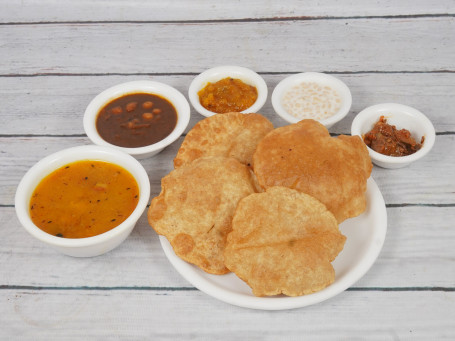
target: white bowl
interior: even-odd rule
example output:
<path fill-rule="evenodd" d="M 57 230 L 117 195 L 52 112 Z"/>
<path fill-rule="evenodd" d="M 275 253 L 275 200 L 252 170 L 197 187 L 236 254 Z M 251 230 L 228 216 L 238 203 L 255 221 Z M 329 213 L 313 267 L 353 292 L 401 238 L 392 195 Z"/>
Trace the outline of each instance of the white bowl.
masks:
<path fill-rule="evenodd" d="M 294 116 L 287 112 L 282 103 L 282 100 L 287 91 L 296 86 L 304 82 L 313 82 L 323 86 L 328 86 L 335 90 L 340 96 L 342 101 L 340 109 L 333 115 L 323 120 L 317 120 L 327 128 L 329 128 L 336 123 L 345 117 L 351 108 L 352 98 L 349 88 L 339 79 L 327 74 L 314 72 L 307 72 L 305 73 L 295 74 L 284 79 L 276 86 L 272 94 L 272 105 L 276 113 L 289 123 L 296 123 L 302 119 Z"/>
<path fill-rule="evenodd" d="M 262 108 L 267 98 L 268 89 L 264 79 L 255 72 L 247 68 L 236 66 L 220 66 L 209 69 L 203 72 L 196 77 L 195 78 L 190 85 L 188 93 L 190 102 L 197 112 L 198 112 L 202 115 L 207 117 L 215 115 L 217 113 L 205 109 L 201 104 L 199 100 L 198 92 L 206 86 L 209 82 L 211 83 L 216 82 L 227 77 L 238 79 L 249 85 L 256 87 L 258 93 L 258 97 L 255 103 L 250 107 L 241 113 L 256 113 Z"/>
<path fill-rule="evenodd" d="M 397 157 L 384 155 L 375 151 L 368 147 L 369 154 L 373 163 L 384 168 L 399 168 L 404 167 L 426 155 L 433 147 L 435 140 L 435 130 L 430 120 L 421 112 L 411 107 L 405 105 L 393 103 L 384 103 L 371 106 L 361 111 L 355 118 L 352 123 L 351 130 L 351 135 L 357 135 L 362 136 L 370 131 L 382 115 L 387 119 L 387 123 L 391 125 L 395 125 L 397 129 L 407 129 L 418 143 L 423 135 L 425 138 L 422 148 L 413 154 L 410 155 Z"/>
<path fill-rule="evenodd" d="M 23 177 L 17 189 L 15 199 L 15 209 L 20 222 L 29 233 L 33 236 L 57 250 L 67 255 L 78 257 L 89 257 L 103 254 L 115 248 L 126 239 L 133 229 L 136 223 L 144 211 L 148 203 L 150 195 L 150 183 L 146 171 L 136 159 L 129 155 L 109 147 L 89 145 L 66 149 L 53 154 L 46 157 L 33 166 Z M 102 234 L 93 237 L 74 239 L 57 237 L 47 233 L 36 226 L 31 219 L 29 209 L 30 198 L 36 187 L 43 178 L 60 167 L 79 160 L 98 160 L 110 162 L 120 166 L 129 171 L 135 179 L 139 187 L 139 200 L 137 206 L 128 218 L 118 226 Z"/>
<path fill-rule="evenodd" d="M 188 102 L 184 96 L 176 89 L 168 85 L 158 82 L 142 80 L 144 81 L 135 81 L 119 84 L 105 90 L 95 97 L 89 104 L 85 112 L 83 121 L 84 129 L 88 137 L 94 144 L 113 147 L 134 156 L 139 159 L 150 157 L 157 154 L 180 137 L 188 125 L 190 118 L 190 107 Z M 134 93 L 146 93 L 155 94 L 167 99 L 175 108 L 177 112 L 177 124 L 172 133 L 162 140 L 154 144 L 142 147 L 130 148 L 122 147 L 114 145 L 104 140 L 99 134 L 96 128 L 96 122 L 99 111 L 109 102 L 124 95 Z"/>

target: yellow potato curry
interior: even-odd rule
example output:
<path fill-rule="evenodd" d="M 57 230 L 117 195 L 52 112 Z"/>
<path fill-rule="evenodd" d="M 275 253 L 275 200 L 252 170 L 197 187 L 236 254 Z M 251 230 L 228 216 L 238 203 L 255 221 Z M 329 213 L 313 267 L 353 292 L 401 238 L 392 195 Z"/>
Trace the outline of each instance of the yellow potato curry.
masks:
<path fill-rule="evenodd" d="M 117 165 L 108 162 L 100 161 L 85 160 L 71 163 L 60 168 L 45 177 L 38 185 L 32 195 L 30 202 L 30 213 L 32 221 L 42 230 L 52 235 L 65 238 L 84 238 L 98 235 L 108 231 L 122 223 L 134 211 L 139 199 L 139 188 L 135 179 L 128 171 Z"/>
<path fill-rule="evenodd" d="M 208 83 L 203 89 L 198 92 L 200 102 L 203 107 L 212 112 L 218 113 L 241 112 L 252 106 L 256 101 L 258 97 L 257 89 L 253 86 L 246 84 L 241 80 L 228 77 L 213 83 Z"/>

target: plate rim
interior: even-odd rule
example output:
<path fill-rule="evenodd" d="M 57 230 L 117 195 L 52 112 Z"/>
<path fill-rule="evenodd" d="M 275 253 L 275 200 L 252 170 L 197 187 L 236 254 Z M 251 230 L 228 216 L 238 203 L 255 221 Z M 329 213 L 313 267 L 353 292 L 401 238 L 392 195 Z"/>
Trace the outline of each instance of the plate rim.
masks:
<path fill-rule="evenodd" d="M 376 223 L 369 248 L 367 250 L 363 259 L 357 263 L 355 267 L 348 271 L 349 275 L 344 276 L 341 280 L 337 281 L 320 291 L 306 295 L 294 297 L 283 296 L 275 297 L 257 297 L 228 291 L 213 284 L 205 275 L 210 276 L 221 276 L 219 275 L 211 275 L 202 271 L 198 267 L 183 260 L 176 255 L 166 237 L 159 235 L 160 244 L 168 260 L 181 276 L 201 291 L 219 300 L 229 304 L 245 308 L 265 310 L 282 310 L 300 308 L 322 302 L 339 294 L 354 284 L 365 275 L 375 262 L 381 251 L 385 240 L 387 229 L 387 213 L 384 199 L 380 190 L 371 175 L 367 182 L 367 191 L 372 200 L 372 208 L 377 211 L 378 219 Z"/>

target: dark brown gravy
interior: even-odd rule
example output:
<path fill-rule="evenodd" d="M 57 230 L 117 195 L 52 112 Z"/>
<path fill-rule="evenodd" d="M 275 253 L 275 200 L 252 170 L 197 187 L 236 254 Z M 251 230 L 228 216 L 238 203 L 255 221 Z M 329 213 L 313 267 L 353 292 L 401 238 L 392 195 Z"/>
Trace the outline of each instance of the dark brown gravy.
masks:
<path fill-rule="evenodd" d="M 104 140 L 114 145 L 122 147 L 141 147 L 153 144 L 162 140 L 170 134 L 175 128 L 177 121 L 177 112 L 173 105 L 167 100 L 157 95 L 145 93 L 134 93 L 122 96 L 111 101 L 102 108 L 99 113 L 96 122 L 96 127 L 99 134 Z"/>

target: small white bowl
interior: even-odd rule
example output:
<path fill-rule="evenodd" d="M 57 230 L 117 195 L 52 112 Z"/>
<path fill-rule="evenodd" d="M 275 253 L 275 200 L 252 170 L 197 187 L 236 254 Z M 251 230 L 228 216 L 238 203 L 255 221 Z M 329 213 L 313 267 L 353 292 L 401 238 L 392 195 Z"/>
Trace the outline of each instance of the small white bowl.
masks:
<path fill-rule="evenodd" d="M 15 209 L 19 220 L 26 230 L 33 236 L 64 254 L 76 257 L 89 257 L 103 254 L 113 249 L 123 242 L 131 232 L 147 206 L 150 195 L 150 181 L 144 168 L 136 159 L 129 155 L 109 147 L 89 145 L 66 149 L 55 153 L 46 157 L 33 166 L 24 176 L 18 186 L 15 198 Z M 31 219 L 29 209 L 30 198 L 36 187 L 43 178 L 60 167 L 79 160 L 99 160 L 113 163 L 122 167 L 130 172 L 137 182 L 140 194 L 137 206 L 128 218 L 118 226 L 102 234 L 93 237 L 74 239 L 57 237 L 47 233 L 36 226 Z"/>
<path fill-rule="evenodd" d="M 323 86 L 328 86 L 335 90 L 340 95 L 342 102 L 340 109 L 335 114 L 328 118 L 323 120 L 317 120 L 327 128 L 329 128 L 347 115 L 351 107 L 352 101 L 351 93 L 348 87 L 339 79 L 327 74 L 314 72 L 303 73 L 295 74 L 284 79 L 276 86 L 272 94 L 272 104 L 276 113 L 289 123 L 296 123 L 303 119 L 294 116 L 287 112 L 282 103 L 283 96 L 292 88 L 304 82 L 313 82 Z"/>
<path fill-rule="evenodd" d="M 190 102 L 197 112 L 206 117 L 214 116 L 217 113 L 205 109 L 201 104 L 199 100 L 198 92 L 206 86 L 210 82 L 211 84 L 227 77 L 238 79 L 249 85 L 256 87 L 258 93 L 258 97 L 255 103 L 250 107 L 241 113 L 256 113 L 262 108 L 267 98 L 268 89 L 264 79 L 255 72 L 245 67 L 233 66 L 220 66 L 209 69 L 203 72 L 196 77 L 195 78 L 190 85 L 188 93 Z"/>
<path fill-rule="evenodd" d="M 176 89 L 168 85 L 158 82 L 144 80 L 142 81 L 135 81 L 119 84 L 105 90 L 95 97 L 89 104 L 85 112 L 83 121 L 84 129 L 88 137 L 94 144 L 113 147 L 134 156 L 139 159 L 150 157 L 157 154 L 180 137 L 188 125 L 190 118 L 190 107 L 188 102 L 184 96 Z M 96 127 L 96 122 L 99 111 L 109 102 L 124 95 L 135 93 L 148 93 L 158 95 L 166 99 L 172 103 L 177 112 L 177 124 L 172 133 L 162 140 L 154 144 L 142 147 L 130 148 L 122 147 L 114 145 L 104 140 L 99 134 Z"/>
<path fill-rule="evenodd" d="M 397 157 L 384 155 L 375 151 L 368 147 L 369 154 L 373 163 L 384 168 L 399 168 L 404 167 L 426 155 L 433 147 L 435 140 L 435 130 L 430 120 L 421 112 L 411 107 L 405 105 L 393 103 L 384 103 L 371 106 L 361 111 L 354 119 L 351 126 L 351 135 L 358 135 L 361 137 L 370 131 L 382 115 L 387 119 L 387 123 L 391 125 L 395 125 L 397 129 L 405 129 L 409 131 L 418 144 L 423 135 L 425 138 L 422 148 L 413 154 L 410 155 Z"/>

